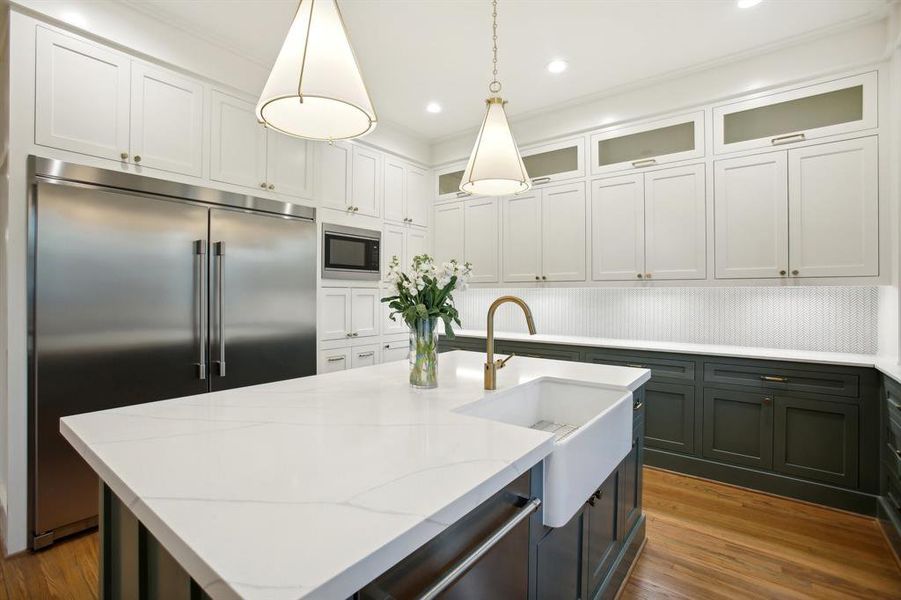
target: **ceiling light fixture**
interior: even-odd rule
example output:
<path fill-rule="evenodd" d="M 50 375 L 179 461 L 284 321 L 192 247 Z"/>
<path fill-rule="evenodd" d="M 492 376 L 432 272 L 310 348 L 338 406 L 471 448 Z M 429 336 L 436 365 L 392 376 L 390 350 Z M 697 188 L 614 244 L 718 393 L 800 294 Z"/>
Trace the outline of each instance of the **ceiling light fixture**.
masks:
<path fill-rule="evenodd" d="M 439 103 L 435 102 L 430 102 L 426 107 L 426 111 L 430 113 L 436 114 L 442 112 L 442 107 Z"/>
<path fill-rule="evenodd" d="M 359 137 L 373 130 L 378 121 L 350 43 L 336 0 L 301 0 L 286 38 L 273 66 L 256 108 L 257 119 L 268 127 L 293 136 L 316 140 L 327 141 Z"/>
<path fill-rule="evenodd" d="M 740 8 L 750 8 L 759 4 L 763 1 L 761 0 L 737 0 L 737 6 Z"/>
<path fill-rule="evenodd" d="M 568 63 L 563 60 L 558 59 L 552 61 L 547 65 L 547 69 L 550 73 L 557 74 L 564 72 L 568 67 Z"/>
<path fill-rule="evenodd" d="M 472 152 L 461 181 L 460 190 L 469 194 L 497 196 L 523 192 L 531 188 L 531 182 L 509 126 L 504 108 L 506 102 L 499 96 L 501 85 L 497 78 L 497 0 L 492 0 L 493 78 L 488 87 L 491 95 L 486 101 L 487 109 Z"/>

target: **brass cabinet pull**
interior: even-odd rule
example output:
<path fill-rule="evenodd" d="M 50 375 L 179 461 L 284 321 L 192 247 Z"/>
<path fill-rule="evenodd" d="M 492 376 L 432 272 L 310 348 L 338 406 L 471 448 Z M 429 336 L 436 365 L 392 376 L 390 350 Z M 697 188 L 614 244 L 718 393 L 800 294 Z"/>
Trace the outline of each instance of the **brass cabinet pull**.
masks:
<path fill-rule="evenodd" d="M 779 273 L 780 276 L 785 276 L 787 273 L 787 271 L 785 270 L 780 270 Z"/>
<path fill-rule="evenodd" d="M 898 410 L 901 410 L 901 403 L 900 403 L 890 396 L 886 397 L 888 403 L 894 408 Z"/>
<path fill-rule="evenodd" d="M 536 282 L 537 281 L 541 280 L 540 279 L 540 278 L 537 274 L 535 277 Z"/>
<path fill-rule="evenodd" d="M 266 182 L 261 182 L 260 185 L 261 188 L 265 189 L 267 186 Z"/>
<path fill-rule="evenodd" d="M 638 279 L 642 279 L 643 278 L 643 274 L 642 273 L 638 273 L 637 276 Z"/>
<path fill-rule="evenodd" d="M 134 160 L 135 163 L 140 163 L 142 159 L 140 155 L 135 155 L 133 160 Z"/>
<path fill-rule="evenodd" d="M 268 187 L 269 190 L 274 190 L 275 188 L 274 184 L 269 184 Z"/>
<path fill-rule="evenodd" d="M 791 271 L 791 273 L 794 277 L 795 276 L 799 275 L 799 270 L 795 269 Z"/>
<path fill-rule="evenodd" d="M 456 198 L 461 198 L 469 196 L 470 194 L 466 192 L 460 191 L 456 192 Z"/>
<path fill-rule="evenodd" d="M 533 179 L 532 180 L 531 184 L 535 185 L 539 185 L 550 182 L 552 178 L 548 177 L 541 177 Z"/>
<path fill-rule="evenodd" d="M 541 279 L 543 280 L 547 280 L 547 276 L 542 276 Z"/>
<path fill-rule="evenodd" d="M 652 278 L 652 274 L 650 273 L 645 273 L 645 278 L 648 279 Z"/>
<path fill-rule="evenodd" d="M 768 397 L 766 397 L 762 399 L 762 404 L 765 406 L 770 406 L 772 403 L 772 399 Z"/>
<path fill-rule="evenodd" d="M 129 155 L 127 152 L 124 152 L 120 153 L 120 157 L 123 161 L 124 160 L 128 159 Z"/>
<path fill-rule="evenodd" d="M 639 401 L 638 403 L 634 404 L 633 409 L 633 411 L 637 411 L 641 409 L 643 406 L 643 401 Z"/>
<path fill-rule="evenodd" d="M 803 141 L 807 138 L 804 133 L 794 133 L 796 134 L 791 134 L 780 136 L 775 137 L 771 139 L 771 145 L 778 145 L 798 142 Z"/>
<path fill-rule="evenodd" d="M 647 159 L 635 161 L 631 163 L 633 167 L 638 168 L 649 166 L 652 166 L 656 164 L 656 159 L 650 158 L 652 159 Z"/>
<path fill-rule="evenodd" d="M 789 381 L 787 377 L 767 375 L 760 375 L 760 379 L 764 381 L 773 382 L 785 383 Z"/>

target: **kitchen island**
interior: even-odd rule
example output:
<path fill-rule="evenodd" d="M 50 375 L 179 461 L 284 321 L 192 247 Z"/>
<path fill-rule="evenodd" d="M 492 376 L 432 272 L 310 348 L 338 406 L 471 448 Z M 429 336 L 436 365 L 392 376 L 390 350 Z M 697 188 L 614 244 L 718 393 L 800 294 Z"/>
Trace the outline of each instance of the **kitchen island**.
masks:
<path fill-rule="evenodd" d="M 453 352 L 441 356 L 439 388 L 419 391 L 408 387 L 406 361 L 69 417 L 61 420 L 61 432 L 101 478 L 102 587 L 104 597 L 117 597 L 139 587 L 143 597 L 228 598 L 340 598 L 355 595 L 428 543 L 433 543 L 517 481 L 534 497 L 541 496 L 541 463 L 555 448 L 554 434 L 454 411 L 461 407 L 545 378 L 616 388 L 633 395 L 639 410 L 642 386 L 650 376 L 649 370 L 518 357 L 499 373 L 498 391 L 483 391 L 483 353 Z M 540 595 L 534 567 L 543 541 L 561 533 L 553 543 L 565 546 L 573 527 L 542 527 L 540 509 L 529 519 L 529 595 Z M 608 499 L 600 488 L 587 502 L 602 504 Z M 576 566 L 578 586 L 588 585 L 581 563 Z M 640 473 L 640 453 L 636 453 L 632 467 Z M 613 515 L 621 534 L 622 510 Z M 634 559 L 636 543 L 628 544 L 632 554 L 618 553 Z M 617 564 L 620 574 L 629 564 Z M 580 560 L 589 561 L 590 548 Z"/>

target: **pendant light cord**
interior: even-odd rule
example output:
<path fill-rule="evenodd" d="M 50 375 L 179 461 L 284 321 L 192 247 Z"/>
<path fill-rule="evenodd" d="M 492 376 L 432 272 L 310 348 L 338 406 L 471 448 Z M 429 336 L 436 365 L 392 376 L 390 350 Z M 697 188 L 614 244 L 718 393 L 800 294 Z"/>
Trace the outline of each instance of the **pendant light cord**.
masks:
<path fill-rule="evenodd" d="M 488 87 L 490 92 L 496 94 L 501 91 L 501 85 L 497 78 L 497 12 L 497 0 L 492 0 L 492 42 L 493 64 L 493 79 Z"/>

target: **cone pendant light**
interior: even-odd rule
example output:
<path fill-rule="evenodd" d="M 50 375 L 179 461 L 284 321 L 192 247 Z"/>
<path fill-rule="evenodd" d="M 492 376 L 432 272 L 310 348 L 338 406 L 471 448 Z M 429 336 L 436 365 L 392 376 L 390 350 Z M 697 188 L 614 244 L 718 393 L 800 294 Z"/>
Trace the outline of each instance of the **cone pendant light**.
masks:
<path fill-rule="evenodd" d="M 257 119 L 268 127 L 293 136 L 316 140 L 336 140 L 358 137 L 370 132 L 376 127 L 377 118 L 347 35 L 336 0 L 300 0 L 294 19 L 273 67 L 256 108 Z"/>
<path fill-rule="evenodd" d="M 493 34 L 493 79 L 488 88 L 492 95 L 486 100 L 487 110 L 460 185 L 461 191 L 472 194 L 494 196 L 513 194 L 526 191 L 531 188 L 531 182 L 509 126 L 504 108 L 505 103 L 499 95 L 501 85 L 497 78 L 497 0 L 492 0 Z"/>

